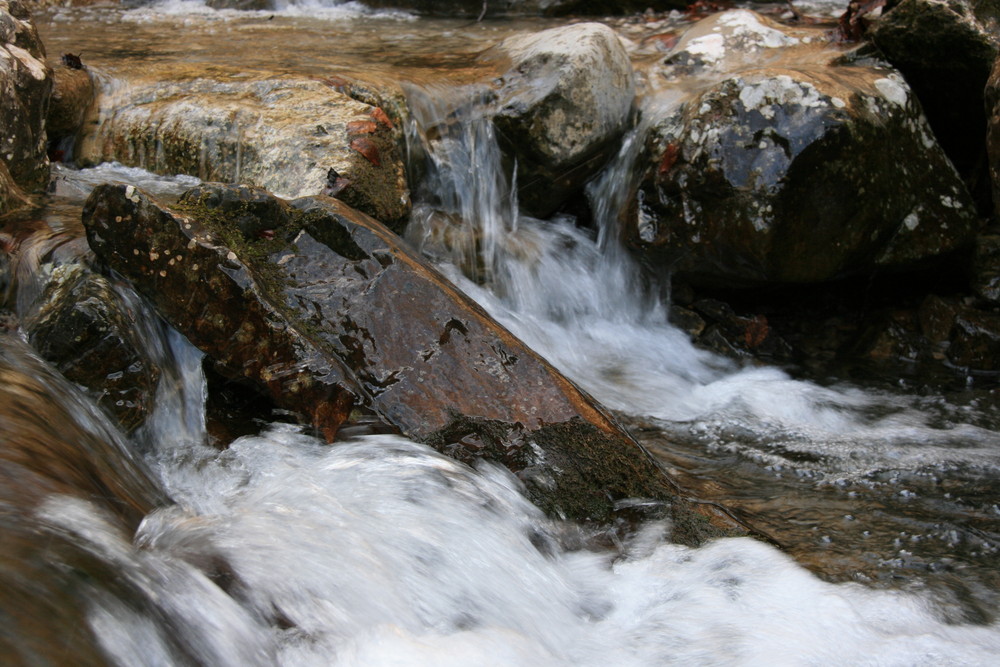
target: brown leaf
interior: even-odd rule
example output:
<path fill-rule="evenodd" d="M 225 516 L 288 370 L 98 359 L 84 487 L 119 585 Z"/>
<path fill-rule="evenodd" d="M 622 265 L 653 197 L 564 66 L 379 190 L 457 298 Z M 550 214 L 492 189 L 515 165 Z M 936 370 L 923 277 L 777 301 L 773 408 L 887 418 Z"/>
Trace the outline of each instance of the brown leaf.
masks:
<path fill-rule="evenodd" d="M 346 129 L 349 134 L 371 134 L 377 131 L 378 125 L 373 121 L 360 120 L 349 122 Z"/>
<path fill-rule="evenodd" d="M 360 153 L 370 162 L 377 167 L 381 165 L 377 147 L 373 141 L 367 137 L 361 136 L 353 139 L 350 143 L 350 148 Z"/>
<path fill-rule="evenodd" d="M 374 107 L 370 113 L 371 117 L 383 125 L 391 129 L 395 128 L 392 121 L 383 109 L 379 107 Z"/>

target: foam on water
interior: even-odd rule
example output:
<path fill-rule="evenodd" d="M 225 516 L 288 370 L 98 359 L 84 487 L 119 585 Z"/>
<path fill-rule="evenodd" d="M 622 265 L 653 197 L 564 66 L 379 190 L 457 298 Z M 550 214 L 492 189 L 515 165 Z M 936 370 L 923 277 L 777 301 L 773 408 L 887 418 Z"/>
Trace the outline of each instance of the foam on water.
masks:
<path fill-rule="evenodd" d="M 726 539 L 695 549 L 663 542 L 670 526 L 652 523 L 617 556 L 561 548 L 558 529 L 520 495 L 517 481 L 490 465 L 476 471 L 397 436 L 369 436 L 332 448 L 287 426 L 277 425 L 261 436 L 243 438 L 221 453 L 188 445 L 184 459 L 160 470 L 179 504 L 147 516 L 131 545 L 81 502 L 55 498 L 41 511 L 42 519 L 78 536 L 147 595 L 145 606 L 96 595 L 90 624 L 118 664 L 172 662 L 171 642 L 182 642 L 196 658 L 212 664 L 355 665 L 828 665 L 988 665 L 1000 647 L 999 628 L 945 625 L 918 597 L 821 582 L 774 548 L 750 539 Z"/>
<path fill-rule="evenodd" d="M 213 20 L 226 21 L 258 18 L 268 20 L 276 16 L 311 19 L 325 21 L 341 21 L 369 17 L 407 21 L 415 18 L 414 14 L 401 10 L 383 10 L 373 9 L 360 2 L 332 0 L 275 0 L 269 3 L 258 3 L 262 8 L 240 9 L 240 2 L 233 2 L 230 8 L 219 2 L 212 7 L 203 0 L 157 0 L 122 13 L 122 20 L 134 22 L 149 22 L 199 20 Z"/>

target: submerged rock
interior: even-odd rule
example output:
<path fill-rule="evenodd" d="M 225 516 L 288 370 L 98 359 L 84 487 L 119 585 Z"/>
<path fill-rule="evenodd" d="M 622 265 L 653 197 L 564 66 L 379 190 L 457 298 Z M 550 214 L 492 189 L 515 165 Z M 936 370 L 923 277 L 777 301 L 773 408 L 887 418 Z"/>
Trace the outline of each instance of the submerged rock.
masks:
<path fill-rule="evenodd" d="M 617 142 L 629 124 L 635 90 L 630 60 L 616 33 L 603 24 L 582 23 L 511 38 L 504 41 L 496 50 L 511 61 L 510 69 L 502 76 L 498 110 L 494 120 L 502 147 L 517 160 L 520 204 L 534 215 L 546 215 L 562 202 L 568 194 L 581 187 L 617 149 Z"/>
<path fill-rule="evenodd" d="M 874 64 L 840 62 L 840 54 L 808 43 L 802 33 L 784 32 L 743 10 L 706 19 L 689 33 L 667 59 L 663 76 L 696 76 L 702 85 L 688 96 L 659 106 L 655 99 L 646 106 L 650 129 L 646 172 L 625 221 L 625 241 L 694 284 L 743 287 L 768 283 L 811 283 L 875 271 L 913 269 L 945 253 L 970 246 L 978 219 L 967 189 L 937 143 L 909 87 L 897 73 Z M 759 54 L 747 62 L 747 43 Z"/>
<path fill-rule="evenodd" d="M 157 74 L 162 80 L 137 79 L 100 92 L 95 108 L 96 116 L 78 139 L 75 158 L 82 166 L 113 160 L 165 174 L 186 174 L 209 180 L 251 184 L 291 197 L 321 194 L 335 187 L 337 196 L 389 225 L 401 225 L 408 214 L 410 204 L 399 142 L 400 130 L 380 108 L 358 101 L 340 91 L 338 83 L 281 76 L 218 80 L 167 69 Z"/>
<path fill-rule="evenodd" d="M 203 349 L 222 374 L 249 379 L 281 405 L 306 413 L 331 438 L 355 402 L 405 433 L 466 459 L 485 458 L 503 463 L 524 480 L 533 499 L 554 515 L 606 521 L 618 500 L 632 497 L 668 499 L 672 485 L 648 454 L 597 404 L 490 317 L 380 223 L 329 197 L 299 199 L 290 207 L 259 192 L 207 184 L 188 193 L 175 210 L 166 208 L 131 186 L 105 185 L 93 191 L 83 216 L 89 239 L 98 256 L 130 279 L 189 340 Z M 233 221 L 224 202 L 246 201 L 243 214 L 263 216 L 249 229 L 268 228 L 269 233 L 245 235 L 247 224 Z"/>
<path fill-rule="evenodd" d="M 44 120 L 52 84 L 50 71 L 45 62 L 45 53 L 27 9 L 28 4 L 20 0 L 0 0 L 0 214 L 19 207 L 26 203 L 26 197 L 44 189 L 48 182 L 49 168 Z"/>

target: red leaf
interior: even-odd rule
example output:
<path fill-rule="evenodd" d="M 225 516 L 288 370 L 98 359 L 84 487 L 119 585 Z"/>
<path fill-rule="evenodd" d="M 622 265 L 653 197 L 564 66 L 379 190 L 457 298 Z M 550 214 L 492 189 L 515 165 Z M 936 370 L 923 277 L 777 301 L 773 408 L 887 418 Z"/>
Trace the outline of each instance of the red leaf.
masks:
<path fill-rule="evenodd" d="M 377 131 L 378 125 L 373 121 L 357 120 L 359 121 L 353 121 L 348 123 L 346 129 L 349 134 L 371 134 Z"/>
<path fill-rule="evenodd" d="M 371 117 L 383 125 L 384 125 L 390 129 L 394 128 L 392 121 L 383 109 L 379 107 L 374 107 L 370 113 Z"/>
<path fill-rule="evenodd" d="M 766 316 L 762 315 L 755 315 L 747 324 L 744 333 L 744 340 L 748 348 L 753 349 L 759 347 L 766 339 L 769 334 L 769 328 Z"/>
<path fill-rule="evenodd" d="M 672 142 L 667 145 L 662 156 L 658 170 L 658 174 L 662 176 L 666 175 L 674 166 L 679 156 L 680 150 L 678 144 Z"/>
<path fill-rule="evenodd" d="M 377 167 L 381 165 L 377 147 L 373 141 L 367 137 L 355 137 L 350 143 L 351 148 L 360 153 L 370 162 Z"/>

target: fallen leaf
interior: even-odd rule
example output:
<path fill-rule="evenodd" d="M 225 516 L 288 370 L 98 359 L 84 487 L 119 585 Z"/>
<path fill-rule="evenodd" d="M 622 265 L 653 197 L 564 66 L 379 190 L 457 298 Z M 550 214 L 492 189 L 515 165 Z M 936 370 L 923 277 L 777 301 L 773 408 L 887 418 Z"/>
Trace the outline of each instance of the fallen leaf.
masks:
<path fill-rule="evenodd" d="M 381 165 L 377 147 L 373 141 L 367 137 L 361 136 L 353 139 L 350 143 L 350 148 L 360 153 L 370 162 L 377 167 Z"/>

